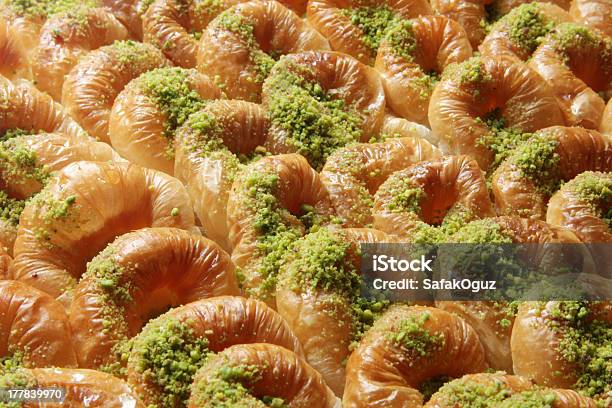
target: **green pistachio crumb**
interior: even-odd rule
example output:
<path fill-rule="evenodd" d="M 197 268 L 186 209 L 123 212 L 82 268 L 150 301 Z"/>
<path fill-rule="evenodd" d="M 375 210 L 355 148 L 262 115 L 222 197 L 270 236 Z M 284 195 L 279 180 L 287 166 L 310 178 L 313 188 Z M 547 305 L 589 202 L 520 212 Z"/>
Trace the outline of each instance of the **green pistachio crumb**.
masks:
<path fill-rule="evenodd" d="M 491 80 L 492 79 L 491 74 L 487 72 L 483 61 L 481 57 L 475 56 L 461 63 L 454 63 L 449 65 L 445 70 L 442 77 L 444 79 L 451 79 L 457 81 L 462 84 L 470 85 L 476 87 Z"/>
<path fill-rule="evenodd" d="M 492 378 L 491 380 L 484 383 L 475 381 L 469 378 L 462 378 L 449 382 L 444 385 L 433 395 L 432 400 L 436 400 L 440 404 L 446 406 L 458 406 L 476 408 L 493 408 L 498 407 L 500 403 L 512 395 L 512 391 L 505 383 L 500 380 Z"/>
<path fill-rule="evenodd" d="M 391 176 L 384 185 L 385 191 L 391 195 L 391 199 L 386 204 L 386 210 L 393 212 L 411 212 L 419 214 L 421 211 L 421 203 L 427 196 L 422 187 L 417 185 L 410 179 Z"/>
<path fill-rule="evenodd" d="M 186 122 L 190 115 L 201 110 L 205 104 L 205 100 L 195 90 L 193 80 L 198 73 L 194 70 L 173 67 L 171 68 L 158 68 L 147 72 L 140 76 L 135 82 L 136 86 L 140 87 L 148 97 L 152 99 L 166 117 L 164 125 L 164 134 L 169 140 L 173 140 L 175 130 Z"/>
<path fill-rule="evenodd" d="M 339 14 L 349 19 L 351 23 L 359 28 L 362 32 L 362 40 L 367 47 L 375 53 L 379 46 L 382 39 L 390 28 L 397 23 L 398 18 L 390 7 L 386 5 L 381 5 L 377 6 L 367 6 L 351 8 L 344 8 L 339 10 Z"/>
<path fill-rule="evenodd" d="M 254 28 L 253 23 L 248 20 L 245 16 L 236 13 L 235 9 L 228 9 L 216 18 L 215 23 L 219 26 L 238 35 L 244 41 L 250 52 L 251 61 L 255 68 L 256 74 L 255 78 L 256 82 L 261 83 L 266 79 L 276 61 L 271 55 L 263 51 L 257 42 L 254 33 Z"/>
<path fill-rule="evenodd" d="M 612 326 L 607 322 L 591 316 L 591 305 L 584 301 L 564 301 L 555 303 L 550 310 L 552 318 L 548 322 L 549 327 L 554 331 L 558 332 L 560 337 L 556 349 L 562 359 L 571 364 L 578 366 L 578 379 L 573 388 L 588 396 L 596 398 L 603 398 L 612 391 L 612 361 L 610 357 L 612 353 Z"/>
<path fill-rule="evenodd" d="M 26 200 L 19 200 L 8 197 L 5 191 L 0 191 L 0 219 L 4 220 L 15 226 L 19 224 L 19 219 L 22 212 L 25 206 Z"/>
<path fill-rule="evenodd" d="M 269 89 L 268 96 L 269 114 L 272 125 L 287 134 L 287 143 L 294 147 L 296 151 L 306 157 L 311 165 L 316 169 L 320 170 L 328 157 L 333 151 L 350 143 L 358 141 L 362 135 L 362 119 L 354 109 L 342 100 L 329 94 L 318 83 L 307 80 L 305 76 L 312 76 L 312 72 L 307 68 L 298 65 L 288 59 L 281 58 L 268 78 L 265 85 Z"/>
<path fill-rule="evenodd" d="M 163 315 L 148 323 L 142 331 L 134 340 L 133 350 L 138 350 L 140 358 L 137 362 L 137 371 L 142 374 L 146 381 L 158 385 L 160 392 L 159 405 L 165 407 L 185 407 L 190 395 L 190 389 L 195 373 L 204 363 L 209 356 L 208 347 L 208 339 L 197 335 L 188 322 L 182 322 L 170 316 Z"/>
<path fill-rule="evenodd" d="M 394 54 L 398 55 L 408 61 L 412 61 L 414 58 L 414 53 L 417 48 L 417 42 L 413 28 L 413 23 L 409 20 L 402 20 L 390 29 L 385 37 L 385 38 Z"/>
<path fill-rule="evenodd" d="M 511 237 L 506 233 L 504 231 L 500 225 L 489 219 L 484 219 L 482 220 L 476 220 L 469 223 L 460 229 L 454 234 L 451 237 L 451 242 L 457 243 L 474 244 L 497 244 L 512 243 L 513 241 Z"/>
<path fill-rule="evenodd" d="M 521 5 L 515 8 L 498 22 L 498 25 L 505 25 L 509 37 L 515 44 L 531 53 L 538 47 L 548 33 L 553 29 L 555 25 L 554 21 L 550 20 L 542 11 L 538 3 L 531 3 Z"/>
<path fill-rule="evenodd" d="M 19 15 L 37 18 L 46 18 L 52 15 L 70 11 L 79 6 L 96 7 L 101 4 L 95 0 L 12 0 L 2 0 L 0 4 L 9 6 L 13 10 Z"/>
<path fill-rule="evenodd" d="M 541 389 L 533 389 L 514 394 L 499 404 L 499 408 L 553 408 L 556 400 L 556 396 L 553 391 Z"/>
<path fill-rule="evenodd" d="M 414 315 L 404 319 L 397 323 L 393 331 L 387 334 L 387 339 L 397 346 L 407 349 L 416 358 L 426 357 L 432 351 L 441 347 L 445 344 L 445 340 L 443 334 L 439 333 L 432 333 L 424 328 L 424 324 L 429 320 L 430 316 L 429 312 L 423 312 L 418 315 Z"/>
<path fill-rule="evenodd" d="M 533 135 L 532 133 L 524 132 L 518 127 L 507 126 L 506 121 L 499 110 L 495 110 L 483 118 L 477 118 L 476 122 L 485 124 L 490 130 L 488 134 L 482 137 L 477 141 L 477 145 L 483 146 L 492 151 L 494 155 L 494 160 L 487 172 L 492 173 L 513 151 L 518 145 L 527 140 Z"/>
<path fill-rule="evenodd" d="M 560 158 L 556 151 L 559 142 L 555 138 L 543 133 L 537 133 L 529 139 L 518 146 L 508 159 L 514 163 L 522 173 L 526 177 L 534 181 L 539 190 L 548 195 L 552 195 L 559 187 L 561 182 L 557 168 Z"/>
<path fill-rule="evenodd" d="M 582 200 L 591 206 L 594 212 L 607 223 L 608 227 L 612 229 L 612 178 L 609 173 L 593 172 L 584 172 L 571 181 L 565 184 L 563 188 L 575 191 Z"/>

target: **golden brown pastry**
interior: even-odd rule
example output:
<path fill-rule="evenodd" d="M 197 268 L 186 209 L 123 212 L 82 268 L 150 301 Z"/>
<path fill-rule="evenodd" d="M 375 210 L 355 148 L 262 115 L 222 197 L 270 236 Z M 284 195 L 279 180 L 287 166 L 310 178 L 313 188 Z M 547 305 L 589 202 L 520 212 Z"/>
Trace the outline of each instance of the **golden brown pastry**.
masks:
<path fill-rule="evenodd" d="M 14 252 L 14 278 L 29 284 L 68 302 L 74 287 L 90 260 L 119 235 L 144 227 L 175 227 L 185 229 L 194 229 L 194 219 L 188 195 L 179 181 L 163 173 L 130 164 L 115 164 L 83 161 L 71 164 L 60 171 L 47 185 L 43 191 L 27 204 L 22 215 Z"/>
<path fill-rule="evenodd" d="M 559 101 L 564 113 L 566 124 L 570 126 L 579 126 L 598 130 L 605 107 L 605 98 L 612 96 L 612 39 L 597 30 L 591 29 L 572 23 L 565 23 L 558 26 L 546 37 L 530 59 L 529 66 L 547 81 Z"/>
<path fill-rule="evenodd" d="M 483 348 L 474 330 L 462 319 L 450 313 L 435 308 L 416 306 L 398 306 L 390 308 L 374 325 L 351 355 L 347 364 L 347 380 L 343 400 L 343 407 L 347 408 L 370 407 L 398 408 L 409 406 L 420 406 L 424 403 L 419 387 L 429 380 L 442 376 L 458 377 L 464 374 L 482 372 L 487 368 Z"/>
<path fill-rule="evenodd" d="M 355 345 L 390 302 L 380 302 L 363 299 L 360 294 L 360 286 L 363 282 L 360 272 L 359 244 L 369 242 L 390 242 L 394 239 L 381 231 L 370 229 L 328 229 L 322 227 L 297 241 L 283 258 L 281 263 L 276 290 L 276 304 L 279 313 L 286 321 L 303 345 L 306 359 L 323 377 L 328 386 L 340 397 L 343 393 L 345 382 L 345 362 Z"/>
<path fill-rule="evenodd" d="M 72 69 L 66 77 L 63 85 L 61 101 L 71 116 L 93 136 L 105 142 L 109 142 L 108 127 L 108 122 L 112 106 L 116 97 L 130 81 L 145 72 L 157 68 L 169 66 L 169 62 L 158 49 L 151 45 L 128 40 L 115 42 L 114 44 L 102 47 L 85 55 Z"/>
<path fill-rule="evenodd" d="M 564 9 L 549 2 L 532 2 L 514 8 L 495 23 L 479 47 L 480 52 L 493 58 L 498 58 L 502 57 L 526 61 L 545 39 L 546 35 L 552 31 L 554 27 L 560 23 L 571 22 L 572 18 Z M 497 0 L 496 5 L 501 3 Z"/>
<path fill-rule="evenodd" d="M 175 162 L 174 175 L 184 183 L 190 195 L 194 209 L 206 235 L 221 245 L 226 251 L 231 251 L 229 240 L 229 227 L 227 221 L 227 205 L 233 182 L 246 163 L 268 154 L 267 145 L 269 122 L 265 110 L 259 105 L 241 100 L 217 100 L 209 102 L 198 112 L 190 116 L 188 121 L 177 131 L 175 138 Z"/>
<path fill-rule="evenodd" d="M 145 408 L 144 404 L 124 381 L 106 373 L 85 369 L 49 368 L 38 368 L 34 369 L 20 369 L 10 375 L 0 376 L 0 382 L 3 386 L 16 388 L 27 387 L 44 390 L 63 389 L 65 398 L 62 402 L 24 402 L 22 406 L 26 408 L 67 406 L 71 408 L 84 407 L 124 408 L 126 407 Z"/>
<path fill-rule="evenodd" d="M 396 235 L 410 242 L 444 242 L 445 235 L 454 232 L 459 226 L 476 219 L 493 216 L 494 212 L 487 188 L 483 172 L 479 167 L 476 161 L 468 156 L 445 156 L 441 158 L 421 162 L 392 174 L 380 187 L 374 197 L 374 202 L 372 211 L 374 228 Z"/>
<path fill-rule="evenodd" d="M 76 140 L 90 139 L 82 129 L 69 115 L 64 108 L 47 95 L 39 91 L 32 85 L 26 82 L 12 82 L 5 78 L 0 76 L 0 133 L 5 139 L 18 134 L 46 132 L 51 133 L 60 133 Z"/>
<path fill-rule="evenodd" d="M 575 232 L 584 242 L 597 243 L 612 242 L 611 218 L 612 198 L 612 172 L 594 172 L 586 171 L 564 184 L 549 200 L 546 216 L 546 221 L 551 224 L 565 227 Z"/>
<path fill-rule="evenodd" d="M 171 308 L 213 296 L 236 295 L 240 293 L 236 279 L 234 266 L 229 255 L 213 242 L 207 239 L 176 228 L 147 228 L 123 235 L 118 238 L 87 264 L 87 270 L 75 289 L 69 312 L 74 335 L 75 346 L 80 367 L 102 369 L 120 374 L 128 359 L 120 359 L 125 352 L 126 342 L 140 331 L 147 321 Z"/>
<path fill-rule="evenodd" d="M 327 386 L 319 373 L 294 353 L 282 347 L 270 344 L 234 345 L 209 360 L 196 374 L 188 407 L 194 408 L 206 406 L 228 406 L 262 408 L 266 407 L 287 406 L 298 408 L 340 408 L 340 401 Z"/>
<path fill-rule="evenodd" d="M 482 23 L 488 16 L 485 7 L 493 1 L 489 0 L 466 0 L 462 1 L 448 0 L 430 0 L 431 6 L 435 13 L 444 16 L 457 22 L 462 25 L 466 32 L 470 41 L 472 48 L 476 49 L 486 34 L 486 30 Z"/>
<path fill-rule="evenodd" d="M 492 176 L 492 192 L 495 198 L 495 205 L 499 215 L 513 215 L 537 219 L 544 219 L 549 198 L 558 190 L 562 182 L 568 181 L 585 171 L 612 171 L 612 138 L 599 132 L 578 127 L 566 127 L 556 126 L 541 130 L 513 151 Z"/>
<path fill-rule="evenodd" d="M 591 399 L 571 390 L 561 389 L 551 389 L 538 387 L 526 378 L 518 376 L 508 375 L 502 371 L 494 373 L 483 373 L 466 375 L 459 379 L 448 382 L 441 387 L 424 406 L 424 408 L 453 408 L 475 406 L 510 408 L 534 407 L 551 408 L 594 408 L 598 405 Z"/>
<path fill-rule="evenodd" d="M 563 115 L 553 92 L 543 79 L 524 64 L 507 58 L 491 58 L 484 56 L 474 58 L 446 70 L 440 83 L 435 87 L 429 107 L 429 121 L 434 132 L 438 134 L 453 154 L 468 154 L 475 158 L 483 170 L 489 172 L 494 169 L 513 148 L 528 137 L 523 134 L 549 126 L 565 124 Z"/>
<path fill-rule="evenodd" d="M 521 258 L 527 260 L 529 265 L 537 265 L 546 256 L 553 256 L 555 251 L 559 250 L 559 246 L 550 245 L 548 250 L 546 245 L 563 243 L 572 244 L 577 244 L 581 242 L 570 230 L 550 225 L 543 221 L 514 217 L 496 217 L 474 221 L 461 228 L 449 238 L 447 242 L 462 244 L 486 244 L 491 245 L 486 251 L 498 244 L 520 244 Z M 513 370 L 510 339 L 518 302 L 490 301 L 436 301 L 436 306 L 459 316 L 472 326 L 477 333 L 484 348 L 487 362 L 491 368 L 509 372 Z M 458 252 L 451 252 L 452 262 L 457 262 Z"/>
<path fill-rule="evenodd" d="M 376 71 L 345 54 L 322 51 L 311 51 L 282 57 L 272 70 L 263 87 L 262 96 L 263 105 L 267 109 L 271 124 L 270 133 L 270 150 L 279 153 L 289 153 L 296 152 L 306 157 L 313 168 L 320 170 L 328 156 L 335 150 L 355 141 L 365 142 L 378 135 L 384 120 L 385 97 L 381 79 Z"/>
<path fill-rule="evenodd" d="M 223 296 L 195 302 L 174 309 L 150 322 L 134 339 L 128 363 L 128 382 L 146 405 L 168 408 L 186 406 L 190 393 L 190 388 L 197 370 L 205 364 L 210 352 L 218 353 L 232 345 L 254 343 L 269 343 L 277 345 L 302 355 L 301 346 L 285 322 L 278 314 L 261 302 L 241 297 Z"/>
<path fill-rule="evenodd" d="M 329 50 L 329 45 L 326 39 L 309 24 L 278 1 L 266 0 L 257 0 L 238 4 L 226 10 L 212 21 L 204 31 L 198 47 L 197 60 L 197 70 L 215 79 L 229 99 L 239 99 L 259 103 L 261 99 L 261 89 L 264 81 L 278 58 L 286 54 L 292 54 L 312 50 Z"/>
<path fill-rule="evenodd" d="M 103 8 L 94 8 L 82 6 L 66 12 L 54 15 L 45 22 L 41 29 L 39 42 L 32 56 L 32 72 L 38 88 L 52 96 L 56 101 L 60 101 L 61 97 L 64 78 L 77 63 L 79 59 L 90 51 L 115 42 L 128 39 L 128 31 L 111 12 Z"/>
<path fill-rule="evenodd" d="M 375 67 L 381 74 L 389 107 L 397 114 L 409 120 L 429 126 L 428 109 L 431 94 L 442 72 L 449 64 L 462 62 L 472 56 L 472 49 L 465 31 L 461 25 L 453 20 L 442 16 L 427 16 L 410 20 L 404 20 L 388 31 L 381 43 L 376 59 Z"/>
<path fill-rule="evenodd" d="M 584 23 L 589 26 L 600 30 L 609 36 L 612 36 L 612 28 L 609 23 L 609 17 L 612 12 L 612 6 L 607 0 L 572 0 L 570 10 L 572 16 L 576 21 Z"/>
<path fill-rule="evenodd" d="M 365 143 L 355 144 L 338 150 L 331 154 L 321 172 L 321 179 L 329 193 L 335 210 L 335 214 L 345 227 L 364 227 L 372 224 L 373 220 L 372 214 L 373 196 L 384 182 L 395 172 L 406 168 L 422 161 L 436 159 L 441 156 L 440 151 L 425 139 L 414 137 L 391 138 L 381 143 Z"/>
<path fill-rule="evenodd" d="M 273 306 L 275 302 L 275 285 L 281 256 L 295 240 L 304 235 L 309 227 L 328 218 L 332 213 L 332 208 L 328 193 L 317 172 L 309 166 L 305 158 L 297 154 L 289 154 L 266 157 L 248 166 L 234 182 L 227 206 L 227 217 L 229 229 L 229 239 L 233 249 L 232 259 L 241 271 L 243 288 L 248 296 L 263 300 Z"/>
<path fill-rule="evenodd" d="M 400 19 L 407 19 L 434 14 L 428 2 L 424 0 L 389 0 L 370 2 L 355 0 L 342 1 L 338 0 L 311 0 L 308 2 L 307 15 L 308 21 L 329 40 L 333 50 L 349 54 L 365 64 L 373 64 L 381 40 L 385 33 Z"/>
<path fill-rule="evenodd" d="M 186 68 L 195 68 L 199 40 L 209 23 L 218 15 L 228 8 L 245 0 L 224 0 L 212 2 L 197 0 L 159 0 L 152 1 L 142 16 L 142 27 L 144 34 L 144 42 L 152 44 L 161 50 L 168 59 L 178 66 Z"/>
<path fill-rule="evenodd" d="M 610 302 L 550 301 L 548 302 L 526 302 L 520 306 L 515 322 L 511 340 L 514 369 L 515 373 L 532 379 L 537 384 L 549 387 L 572 388 L 587 396 L 604 401 L 609 394 L 612 382 L 608 352 L 612 339 L 612 308 Z"/>
<path fill-rule="evenodd" d="M 117 96 L 110 112 L 108 124 L 110 142 L 115 150 L 135 164 L 162 171 L 170 175 L 174 174 L 174 139 L 177 129 L 194 113 L 203 108 L 208 100 L 220 98 L 220 91 L 209 78 L 193 70 L 171 67 L 173 68 L 159 68 L 146 72 L 130 82 Z"/>
<path fill-rule="evenodd" d="M 103 161 L 121 161 L 120 157 L 106 144 L 88 140 L 73 139 L 62 134 L 46 133 L 31 135 L 24 131 L 22 136 L 14 136 L 0 143 L 0 204 L 1 208 L 0 217 L 0 245 L 4 246 L 12 255 L 20 215 L 25 205 L 25 201 L 40 191 L 52 177 L 55 173 L 71 163 L 82 160 Z M 21 132 L 15 131 L 16 135 Z"/>
<path fill-rule="evenodd" d="M 71 328 L 63 306 L 48 295 L 21 282 L 6 280 L 0 280 L 0 358 L 2 362 L 0 371 L 16 366 L 39 367 L 77 367 L 77 361 L 72 339 Z"/>

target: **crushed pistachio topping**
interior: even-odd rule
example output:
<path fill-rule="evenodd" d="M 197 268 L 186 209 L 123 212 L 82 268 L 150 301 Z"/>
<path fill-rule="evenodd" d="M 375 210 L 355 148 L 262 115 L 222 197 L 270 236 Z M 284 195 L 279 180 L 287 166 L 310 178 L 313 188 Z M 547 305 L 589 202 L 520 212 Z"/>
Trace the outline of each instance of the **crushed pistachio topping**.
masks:
<path fill-rule="evenodd" d="M 412 315 L 399 321 L 391 332 L 387 334 L 387 339 L 397 346 L 407 350 L 416 358 L 420 358 L 425 357 L 435 350 L 445 345 L 445 339 L 443 333 L 433 333 L 423 327 L 429 319 L 431 314 L 426 311 L 417 315 Z"/>
<path fill-rule="evenodd" d="M 512 243 L 513 241 L 511 237 L 504 231 L 500 225 L 489 219 L 482 219 L 473 221 L 464 226 L 451 236 L 451 242 L 455 243 L 476 244 L 497 244 Z"/>
<path fill-rule="evenodd" d="M 250 59 L 255 68 L 256 72 L 255 81 L 261 84 L 266 79 L 276 61 L 272 56 L 266 53 L 260 48 L 254 35 L 254 25 L 244 16 L 237 14 L 234 9 L 228 9 L 222 13 L 216 18 L 215 23 L 218 26 L 234 33 L 239 36 L 246 45 L 250 52 Z"/>
<path fill-rule="evenodd" d="M 7 373 L 15 372 L 17 369 L 28 366 L 27 357 L 24 352 L 20 351 L 12 351 L 7 355 L 0 357 L 0 373 L 4 374 Z"/>
<path fill-rule="evenodd" d="M 45 221 L 50 222 L 54 220 L 65 219 L 69 216 L 69 212 L 76 202 L 76 195 L 71 195 L 63 199 L 57 199 L 53 197 L 48 190 L 43 190 L 32 199 L 32 203 L 46 210 L 44 216 Z"/>
<path fill-rule="evenodd" d="M 383 210 L 395 213 L 401 213 L 411 218 L 410 242 L 415 243 L 442 243 L 447 241 L 450 234 L 454 233 L 465 224 L 474 218 L 473 212 L 458 203 L 452 206 L 440 221 L 434 220 L 429 224 L 420 219 L 422 201 L 429 199 L 426 192 L 410 178 L 405 177 L 404 172 L 397 172 L 389 177 L 381 186 L 376 194 L 383 203 Z"/>
<path fill-rule="evenodd" d="M 261 375 L 257 366 L 245 365 L 241 365 L 231 366 L 230 364 L 217 368 L 212 376 L 205 383 L 199 384 L 194 391 L 195 399 L 198 405 L 217 408 L 234 406 L 241 407 L 244 400 L 252 398 L 248 387 L 261 379 Z"/>
<path fill-rule="evenodd" d="M 462 84 L 477 86 L 483 83 L 490 81 L 492 78 L 490 73 L 486 71 L 486 68 L 484 62 L 481 57 L 475 56 L 461 63 L 454 63 L 447 66 L 443 74 L 442 79 L 451 79 Z"/>
<path fill-rule="evenodd" d="M 3 131 L 0 131 L 0 142 L 4 142 L 8 140 L 16 137 L 29 135 L 39 133 L 36 131 L 32 130 L 28 130 L 17 128 L 10 128 L 12 129 L 7 129 Z"/>
<path fill-rule="evenodd" d="M 88 35 L 88 26 L 97 24 L 91 16 L 90 12 L 95 5 L 87 4 L 81 4 L 77 6 L 59 14 L 65 23 L 63 26 L 54 28 L 51 32 L 56 41 L 60 42 L 65 41 L 74 41 L 70 38 L 75 36 L 81 38 Z"/>
<path fill-rule="evenodd" d="M 351 318 L 352 345 L 354 346 L 388 306 L 389 302 L 385 300 L 363 299 L 360 294 L 362 278 L 358 269 L 355 264 L 359 249 L 355 244 L 351 242 L 340 232 L 335 232 L 325 228 L 320 228 L 315 231 L 296 241 L 289 250 L 284 254 L 281 265 L 282 273 L 280 277 L 282 284 L 296 291 L 303 290 L 307 288 L 335 295 L 340 298 L 338 303 L 348 307 Z"/>
<path fill-rule="evenodd" d="M 339 14 L 349 19 L 351 23 L 359 28 L 362 32 L 362 40 L 367 47 L 375 53 L 379 46 L 382 39 L 390 28 L 399 20 L 391 8 L 386 5 L 379 5 L 377 6 L 367 6 L 352 8 L 344 8 L 339 10 Z"/>
<path fill-rule="evenodd" d="M 110 244 L 87 264 L 87 270 L 82 277 L 94 280 L 97 284 L 99 290 L 104 293 L 106 298 L 114 303 L 127 303 L 132 300 L 131 291 L 131 284 L 125 280 L 126 270 L 123 266 L 119 265 L 115 259 L 116 250 L 114 246 Z"/>
<path fill-rule="evenodd" d="M 458 406 L 474 408 L 492 408 L 499 407 L 501 402 L 505 400 L 512 395 L 512 390 L 503 381 L 493 378 L 489 381 L 485 382 L 476 381 L 468 377 L 455 380 L 447 383 L 440 388 L 438 392 L 434 394 L 432 398 L 445 406 Z"/>
<path fill-rule="evenodd" d="M 19 200 L 8 197 L 5 191 L 0 191 L 0 219 L 4 220 L 15 226 L 19 225 L 19 219 L 22 212 L 25 206 L 25 200 Z"/>
<path fill-rule="evenodd" d="M 65 12 L 68 12 L 80 6 L 95 7 L 99 6 L 100 2 L 93 0 L 2 0 L 0 4 L 8 6 L 19 15 L 37 18 L 46 18 L 52 15 Z"/>
<path fill-rule="evenodd" d="M 0 390 L 13 389 L 32 388 L 36 387 L 36 380 L 25 370 L 23 369 L 29 366 L 25 353 L 19 351 L 9 350 L 9 354 L 0 358 Z M 21 401 L 7 401 L 0 398 L 0 407 L 5 408 L 19 408 L 23 405 Z"/>
<path fill-rule="evenodd" d="M 143 375 L 144 380 L 159 387 L 161 394 L 158 398 L 158 407 L 185 407 L 190 395 L 190 387 L 196 372 L 204 363 L 208 357 L 208 339 L 197 335 L 188 322 L 182 322 L 170 316 L 162 315 L 148 323 L 140 334 L 134 339 L 133 350 L 137 350 L 140 358 L 136 362 L 136 370 Z"/>
<path fill-rule="evenodd" d="M 507 159 L 516 165 L 523 175 L 533 181 L 541 192 L 548 195 L 552 195 L 559 188 L 561 181 L 559 177 L 557 168 L 560 158 L 556 150 L 559 143 L 557 139 L 551 135 L 544 133 L 537 133 L 526 141 L 519 145 Z"/>
<path fill-rule="evenodd" d="M 123 41 L 116 41 L 112 44 L 101 48 L 101 49 L 111 53 L 115 56 L 119 63 L 126 65 L 143 65 L 147 63 L 151 60 L 156 60 L 160 59 L 159 51 L 151 45 L 131 40 L 125 40 Z"/>
<path fill-rule="evenodd" d="M 497 26 L 501 25 L 508 34 L 509 38 L 520 47 L 531 53 L 540 45 L 546 35 L 553 30 L 555 23 L 551 20 L 542 12 L 538 3 L 531 3 L 521 5 L 515 8 L 498 22 Z"/>
<path fill-rule="evenodd" d="M 35 233 L 37 240 L 45 242 L 51 246 L 51 235 L 54 229 L 52 224 L 57 221 L 73 221 L 75 214 L 73 210 L 77 205 L 77 198 L 74 194 L 63 198 L 55 197 L 48 185 L 28 201 L 28 205 L 32 205 L 37 211 L 44 224 L 36 228 Z"/>
<path fill-rule="evenodd" d="M 27 179 L 37 181 L 42 184 L 46 183 L 50 176 L 50 172 L 43 166 L 37 165 L 37 156 L 35 152 L 27 146 L 22 137 L 14 137 L 0 143 L 0 169 L 5 179 L 9 179 L 14 183 L 24 183 Z"/>
<path fill-rule="evenodd" d="M 510 328 L 513 324 L 515 318 L 518 312 L 518 308 L 522 301 L 511 301 L 509 302 L 493 302 L 493 306 L 499 314 L 501 318 L 497 322 L 501 329 L 505 330 Z"/>
<path fill-rule="evenodd" d="M 384 191 L 391 195 L 391 199 L 385 203 L 385 209 L 392 212 L 412 212 L 417 214 L 421 212 L 421 204 L 424 199 L 426 199 L 427 195 L 421 186 L 415 184 L 413 180 L 409 178 L 395 177 L 391 176 L 384 185 Z"/>
<path fill-rule="evenodd" d="M 157 68 L 142 74 L 135 82 L 163 113 L 166 118 L 164 125 L 164 134 L 169 140 L 169 146 L 172 145 L 175 130 L 186 122 L 190 115 L 201 110 L 205 103 L 205 101 L 194 88 L 193 80 L 197 74 L 196 70 L 173 67 L 171 68 Z"/>
<path fill-rule="evenodd" d="M 499 404 L 499 408 L 554 408 L 555 404 L 554 404 L 557 399 L 555 393 L 549 390 L 541 389 L 533 389 L 514 394 Z"/>
<path fill-rule="evenodd" d="M 243 408 L 267 407 L 274 408 L 286 408 L 288 406 L 283 399 L 275 397 L 265 396 L 259 399 L 252 395 L 251 387 L 257 382 L 261 380 L 261 373 L 260 368 L 254 365 L 231 365 L 228 360 L 225 365 L 215 368 L 211 376 L 207 377 L 207 380 L 196 385 L 193 391 L 194 399 L 198 406 L 204 406 L 212 408 L 226 408 L 230 407 Z"/>
<path fill-rule="evenodd" d="M 601 34 L 597 31 L 576 23 L 562 23 L 557 26 L 551 35 L 551 40 L 558 45 L 558 49 L 562 51 L 570 49 L 594 49 L 603 53 L 607 61 L 612 57 L 612 41 Z"/>
<path fill-rule="evenodd" d="M 477 145 L 484 146 L 493 152 L 494 156 L 493 162 L 488 170 L 490 172 L 496 169 L 510 154 L 517 146 L 531 137 L 533 133 L 524 132 L 518 127 L 507 126 L 506 121 L 498 110 L 495 110 L 483 118 L 477 118 L 476 122 L 486 125 L 490 132 L 476 141 Z"/>
<path fill-rule="evenodd" d="M 422 100 L 428 100 L 431 96 L 435 87 L 440 80 L 440 74 L 437 72 L 432 70 L 432 71 L 425 72 L 419 77 L 413 78 L 410 83 L 410 86 L 416 89 L 419 93 L 419 98 Z"/>
<path fill-rule="evenodd" d="M 388 32 L 385 37 L 385 39 L 388 43 L 393 53 L 403 58 L 408 61 L 412 61 L 414 58 L 414 53 L 417 48 L 417 40 L 413 28 L 413 23 L 409 20 L 401 20 L 398 24 L 394 25 Z"/>
<path fill-rule="evenodd" d="M 253 211 L 253 226 L 258 233 L 257 244 L 257 250 L 261 258 L 257 267 L 257 272 L 263 280 L 259 288 L 255 288 L 253 294 L 261 298 L 265 298 L 273 292 L 276 286 L 278 270 L 283 255 L 294 241 L 302 235 L 301 229 L 286 222 L 291 216 L 288 210 L 281 206 L 275 194 L 278 186 L 278 176 L 272 172 L 260 171 L 255 170 L 245 175 L 245 186 L 247 190 L 244 204 Z"/>
<path fill-rule="evenodd" d="M 582 200 L 590 205 L 595 213 L 607 223 L 609 228 L 612 228 L 612 177 L 609 173 L 591 172 L 584 172 L 571 181 L 567 183 L 564 187 L 575 191 Z"/>
<path fill-rule="evenodd" d="M 410 241 L 415 244 L 427 244 L 444 243 L 449 238 L 443 229 L 435 226 L 430 225 L 420 220 L 415 220 L 414 226 L 411 232 Z"/>
<path fill-rule="evenodd" d="M 564 23 L 558 25 L 550 35 L 551 41 L 555 46 L 557 51 L 561 54 L 566 65 L 573 66 L 579 66 L 584 63 L 583 55 L 593 55 L 597 60 L 596 64 L 603 70 L 602 74 L 605 78 L 612 76 L 612 40 L 597 30 L 590 29 L 582 25 L 573 23 Z M 590 85 L 590 79 L 586 76 L 580 78 Z M 597 93 L 606 89 L 594 89 Z M 578 51 L 579 54 L 570 53 L 570 51 Z"/>
<path fill-rule="evenodd" d="M 347 106 L 344 100 L 338 98 L 325 91 L 320 84 L 306 79 L 306 75 L 314 77 L 313 73 L 306 67 L 300 66 L 288 59 L 281 58 L 266 81 L 268 89 L 268 102 L 269 114 L 272 125 L 287 134 L 287 143 L 308 159 L 309 163 L 316 169 L 320 170 L 328 157 L 333 151 L 350 143 L 358 141 L 362 135 L 362 119 L 352 106 Z"/>
<path fill-rule="evenodd" d="M 591 312 L 592 303 L 581 301 L 561 301 L 554 304 L 550 311 L 551 319 L 547 322 L 552 331 L 556 331 L 560 337 L 556 346 L 557 353 L 565 361 L 578 367 L 577 380 L 573 388 L 590 397 L 603 398 L 612 391 L 612 345 L 612 327 L 606 320 L 601 320 Z"/>
<path fill-rule="evenodd" d="M 219 14 L 227 7 L 227 3 L 223 0 L 195 0 L 195 14 L 199 16 L 204 16 L 213 17 Z"/>
<path fill-rule="evenodd" d="M 122 320 L 117 320 L 116 322 L 119 326 L 111 326 L 114 324 L 111 320 L 105 319 L 105 322 L 110 322 L 110 324 L 105 324 L 106 327 L 102 330 L 110 330 L 112 328 L 118 334 L 116 343 L 113 346 L 110 351 L 112 358 L 110 361 L 105 364 L 99 366 L 97 369 L 120 378 L 126 378 L 128 374 L 127 369 L 127 365 L 131 351 L 133 346 L 134 338 L 128 338 L 126 334 L 128 332 L 127 323 Z M 108 317 L 113 318 L 113 315 L 104 310 L 101 312 Z M 116 310 L 111 309 L 111 312 Z"/>
<path fill-rule="evenodd" d="M 216 118 L 204 109 L 191 115 L 184 126 L 181 127 L 178 131 L 180 143 L 184 143 L 188 151 L 200 158 L 207 158 L 213 160 L 218 160 L 222 162 L 224 167 L 224 174 L 227 178 L 229 182 L 233 182 L 236 176 L 242 168 L 242 162 L 254 161 L 259 155 L 257 150 L 250 156 L 240 157 L 231 152 L 225 144 L 221 136 L 223 130 Z"/>

